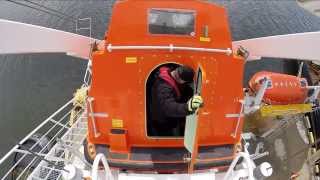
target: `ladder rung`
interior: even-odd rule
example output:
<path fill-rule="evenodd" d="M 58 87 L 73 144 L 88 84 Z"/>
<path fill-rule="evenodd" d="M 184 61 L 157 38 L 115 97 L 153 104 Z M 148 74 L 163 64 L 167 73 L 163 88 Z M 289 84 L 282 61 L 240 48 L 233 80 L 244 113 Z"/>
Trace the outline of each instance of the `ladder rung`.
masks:
<path fill-rule="evenodd" d="M 82 30 L 90 30 L 90 27 L 85 27 L 81 28 L 78 28 L 77 31 Z"/>

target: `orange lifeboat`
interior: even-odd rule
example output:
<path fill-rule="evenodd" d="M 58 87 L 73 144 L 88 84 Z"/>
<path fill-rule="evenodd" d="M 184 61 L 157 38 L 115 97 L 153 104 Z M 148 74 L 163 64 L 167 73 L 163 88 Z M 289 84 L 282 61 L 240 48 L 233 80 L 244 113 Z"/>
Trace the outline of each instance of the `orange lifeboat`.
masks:
<path fill-rule="evenodd" d="M 243 124 L 243 117 L 237 118 L 226 116 L 241 112 L 241 103 L 235 100 L 243 99 L 242 85 L 244 61 L 241 57 L 235 56 L 229 51 L 232 44 L 227 15 L 225 8 L 203 1 L 194 0 L 182 1 L 172 1 L 154 0 L 150 1 L 128 0 L 126 1 L 117 1 L 113 8 L 113 13 L 105 39 L 105 44 L 92 54 L 92 80 L 88 95 L 87 107 L 88 117 L 88 134 L 84 151 L 87 160 L 91 163 L 97 154 L 103 153 L 106 157 L 111 168 L 134 171 L 168 172 L 170 173 L 185 172 L 193 166 L 194 170 L 223 169 L 229 166 L 234 158 L 240 141 Z M 156 127 L 150 117 L 151 88 L 159 69 L 163 66 L 176 66 L 182 64 L 190 66 L 197 72 L 197 78 L 201 77 L 202 81 L 196 81 L 206 104 L 198 113 L 197 133 L 193 136 L 195 140 L 196 161 L 188 160 L 190 153 L 185 147 L 183 135 L 160 137 L 150 133 L 151 129 Z M 221 76 L 221 73 L 228 74 L 236 74 L 236 76 Z M 182 128 L 185 121 L 181 121 Z"/>
<path fill-rule="evenodd" d="M 265 103 L 270 104 L 276 105 L 297 104 L 303 103 L 307 97 L 308 92 L 307 85 L 308 85 L 306 79 L 290 75 L 271 72 L 263 71 L 257 73 L 253 76 L 249 82 L 249 87 L 253 92 L 257 92 L 261 87 L 265 79 L 271 80 L 270 81 L 264 95 L 263 99 Z"/>

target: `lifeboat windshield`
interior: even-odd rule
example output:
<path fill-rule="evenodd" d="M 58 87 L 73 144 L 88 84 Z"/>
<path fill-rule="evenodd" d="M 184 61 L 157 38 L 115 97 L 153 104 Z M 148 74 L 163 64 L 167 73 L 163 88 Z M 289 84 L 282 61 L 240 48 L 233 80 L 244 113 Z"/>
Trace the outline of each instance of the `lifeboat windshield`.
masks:
<path fill-rule="evenodd" d="M 181 35 L 185 35 L 194 36 L 195 24 L 195 13 L 192 11 L 175 10 L 159 9 L 151 9 L 149 12 L 148 17 L 148 21 L 149 33 L 154 34 L 164 34 Z"/>

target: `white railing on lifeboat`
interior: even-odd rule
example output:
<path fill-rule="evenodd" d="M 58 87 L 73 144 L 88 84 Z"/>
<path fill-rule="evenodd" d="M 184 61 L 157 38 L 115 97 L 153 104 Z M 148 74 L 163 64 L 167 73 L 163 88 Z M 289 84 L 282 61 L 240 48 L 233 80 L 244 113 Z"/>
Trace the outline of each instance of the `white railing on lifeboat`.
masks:
<path fill-rule="evenodd" d="M 103 166 L 104 167 L 105 175 L 106 179 L 110 180 L 114 180 L 114 178 L 112 174 L 106 158 L 104 155 L 105 154 L 98 154 L 95 158 L 95 159 L 92 166 L 92 180 L 97 180 L 99 179 L 98 175 L 99 165 L 101 161 Z"/>
<path fill-rule="evenodd" d="M 116 179 L 133 180 L 147 179 L 150 180 L 160 180 L 164 179 L 177 180 L 192 179 L 196 180 L 205 179 L 233 180 L 246 179 L 251 180 L 262 179 L 271 176 L 273 170 L 270 164 L 266 162 L 257 167 L 251 158 L 249 153 L 245 149 L 245 152 L 239 152 L 236 157 L 231 164 L 227 172 L 219 172 L 214 170 L 210 170 L 206 172 L 195 173 L 191 174 L 140 174 L 121 172 L 119 174 L 119 171 L 112 173 L 108 164 L 107 160 L 103 154 L 98 154 L 95 159 L 91 171 L 91 180 L 105 179 L 112 180 Z M 65 180 L 72 180 L 76 177 L 82 176 L 80 172 L 76 170 L 72 172 L 79 172 L 79 174 L 73 173 L 64 172 L 62 177 L 70 177 Z M 99 167 L 100 162 L 102 162 L 103 168 Z M 239 169 L 235 167 L 240 166 Z M 242 159 L 241 163 L 238 162 Z"/>
<path fill-rule="evenodd" d="M 89 59 L 87 65 L 87 66 L 84 77 L 83 81 L 84 85 L 84 86 L 89 87 L 90 87 L 91 83 L 92 71 L 92 61 L 93 60 Z"/>
<path fill-rule="evenodd" d="M 203 52 L 222 53 L 223 53 L 229 56 L 230 55 L 231 55 L 233 51 L 232 52 L 231 48 L 223 49 L 205 48 L 191 47 L 187 47 L 175 46 L 172 44 L 171 44 L 167 46 L 151 46 L 153 45 L 147 46 L 134 45 L 126 46 L 115 46 L 111 44 L 107 44 L 106 48 L 108 52 L 112 52 L 114 50 L 168 50 L 171 52 L 178 50 L 183 51 L 190 51 Z"/>

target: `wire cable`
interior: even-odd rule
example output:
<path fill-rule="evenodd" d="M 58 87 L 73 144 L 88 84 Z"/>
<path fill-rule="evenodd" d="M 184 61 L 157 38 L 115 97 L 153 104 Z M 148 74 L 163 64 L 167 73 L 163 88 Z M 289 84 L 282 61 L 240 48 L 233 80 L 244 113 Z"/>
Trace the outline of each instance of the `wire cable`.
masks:
<path fill-rule="evenodd" d="M 75 18 L 71 16 L 66 14 L 54 9 L 50 8 L 38 3 L 30 1 L 31 0 L 24 0 L 25 2 L 29 2 L 29 3 L 45 9 L 56 13 L 62 15 L 62 16 L 70 18 L 70 19 L 74 19 Z"/>
<path fill-rule="evenodd" d="M 72 20 L 73 23 L 74 21 L 74 20 L 71 16 L 67 16 L 61 15 L 61 12 L 60 15 L 55 13 L 53 13 L 49 11 L 37 8 L 23 3 L 11 0 L 6 0 L 6 1 L 19 5 L 23 6 L 36 10 L 49 14 L 55 16 L 59 17 L 63 19 L 68 19 Z"/>

